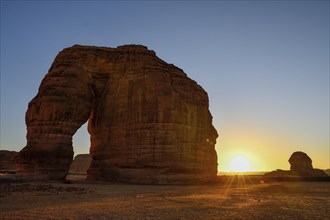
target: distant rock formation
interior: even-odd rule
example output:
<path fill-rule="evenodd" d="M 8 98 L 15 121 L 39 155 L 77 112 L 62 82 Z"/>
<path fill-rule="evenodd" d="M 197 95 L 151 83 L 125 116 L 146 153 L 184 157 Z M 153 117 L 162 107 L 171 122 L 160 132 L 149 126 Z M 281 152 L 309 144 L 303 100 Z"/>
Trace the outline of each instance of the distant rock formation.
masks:
<path fill-rule="evenodd" d="M 21 150 L 16 158 L 17 173 L 25 179 L 64 179 L 68 171 L 73 158 L 72 137 L 79 127 L 88 120 L 88 130 L 91 136 L 91 164 L 88 170 L 87 178 L 91 180 L 106 180 L 139 183 L 159 183 L 163 184 L 199 182 L 207 182 L 215 178 L 217 174 L 217 156 L 215 150 L 215 145 L 218 134 L 212 124 L 212 117 L 209 111 L 209 103 L 207 94 L 202 87 L 188 77 L 181 69 L 158 58 L 154 52 L 141 45 L 129 45 L 112 48 L 85 46 L 78 45 L 65 49 L 59 53 L 41 84 L 37 96 L 30 102 L 26 113 L 27 135 L 27 146 Z"/>
<path fill-rule="evenodd" d="M 313 176 L 314 174 L 314 170 L 312 165 L 312 161 L 310 157 L 305 153 L 300 151 L 296 151 L 298 152 L 294 152 L 289 159 L 290 167 L 290 171 L 294 174 L 298 175 L 299 176 Z"/>
<path fill-rule="evenodd" d="M 273 171 L 265 173 L 264 175 L 270 177 L 288 177 L 293 176 L 293 175 L 290 170 L 286 170 L 278 169 L 275 171 Z"/>
<path fill-rule="evenodd" d="M 296 176 L 303 177 L 324 177 L 328 176 L 323 170 L 319 169 L 314 169 L 312 165 L 312 160 L 306 153 L 299 151 L 293 153 L 289 159 L 290 167 L 290 171 L 282 170 L 278 170 L 267 173 L 264 175 L 271 177 L 292 177 Z"/>
<path fill-rule="evenodd" d="M 89 168 L 91 161 L 91 159 L 90 154 L 78 154 L 80 155 L 76 155 L 70 167 L 69 172 L 69 173 L 80 174 L 87 174 L 87 169 Z"/>
<path fill-rule="evenodd" d="M 311 159 L 306 153 L 299 151 L 298 152 L 294 152 L 289 159 L 290 167 L 291 172 L 299 174 L 304 176 L 305 175 L 309 175 L 310 172 L 313 172 L 312 160 Z"/>
<path fill-rule="evenodd" d="M 0 171 L 9 171 L 13 172 L 15 171 L 15 167 L 14 158 L 19 153 L 15 151 L 1 150 L 0 150 Z"/>
<path fill-rule="evenodd" d="M 325 172 L 325 173 L 330 176 L 330 169 L 327 169 L 323 171 Z"/>

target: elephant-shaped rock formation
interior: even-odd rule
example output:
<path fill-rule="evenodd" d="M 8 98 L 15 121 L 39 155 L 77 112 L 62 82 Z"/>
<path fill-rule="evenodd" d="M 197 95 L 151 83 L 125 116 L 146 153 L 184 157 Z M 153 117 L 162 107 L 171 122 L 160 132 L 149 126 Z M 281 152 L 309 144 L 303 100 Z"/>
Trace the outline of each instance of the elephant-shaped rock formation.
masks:
<path fill-rule="evenodd" d="M 209 111 L 208 95 L 196 82 L 192 80 L 180 69 L 172 64 L 168 64 L 156 56 L 155 52 L 141 45 L 127 45 L 113 48 L 75 45 L 60 52 L 42 81 L 37 95 L 29 104 L 26 114 L 27 136 L 27 146 L 21 150 L 15 160 L 18 174 L 27 179 L 61 179 L 65 178 L 73 158 L 72 136 L 87 120 L 91 143 L 90 153 L 91 157 L 91 164 L 87 172 L 87 180 L 105 180 L 138 183 L 167 184 L 207 182 L 213 179 L 217 174 L 217 156 L 215 150 L 215 145 L 218 134 L 212 124 L 212 117 Z"/>

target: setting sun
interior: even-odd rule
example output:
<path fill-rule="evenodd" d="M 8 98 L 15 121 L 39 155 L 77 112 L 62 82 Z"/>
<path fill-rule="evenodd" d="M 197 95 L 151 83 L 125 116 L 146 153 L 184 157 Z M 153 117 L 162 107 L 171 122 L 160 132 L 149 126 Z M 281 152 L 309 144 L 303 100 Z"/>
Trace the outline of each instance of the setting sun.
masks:
<path fill-rule="evenodd" d="M 249 161 L 246 157 L 240 156 L 235 156 L 230 162 L 230 170 L 234 172 L 244 172 L 251 171 L 251 166 Z"/>

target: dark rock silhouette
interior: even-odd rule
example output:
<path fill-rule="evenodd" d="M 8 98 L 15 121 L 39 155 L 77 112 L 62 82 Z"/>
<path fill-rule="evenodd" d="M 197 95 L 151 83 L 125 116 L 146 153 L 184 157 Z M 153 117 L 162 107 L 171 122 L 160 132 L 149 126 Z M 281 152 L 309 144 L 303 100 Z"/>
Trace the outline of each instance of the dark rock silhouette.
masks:
<path fill-rule="evenodd" d="M 69 173 L 80 174 L 86 174 L 91 162 L 91 158 L 89 154 L 78 154 L 80 155 L 76 155 L 70 167 L 69 172 Z"/>
<path fill-rule="evenodd" d="M 181 69 L 158 58 L 154 52 L 141 45 L 129 45 L 112 48 L 84 46 L 77 45 L 66 49 L 59 53 L 41 84 L 37 96 L 30 102 L 26 113 L 27 135 L 27 146 L 21 150 L 16 158 L 16 166 L 19 175 L 27 179 L 64 179 L 68 171 L 73 158 L 72 137 L 79 127 L 88 120 L 88 130 L 91 136 L 91 164 L 88 170 L 87 178 L 91 180 L 110 180 L 137 183 L 175 183 L 208 182 L 217 176 L 217 156 L 214 148 L 218 134 L 212 124 L 212 117 L 209 111 L 208 95 L 197 83 L 189 78 Z"/>
<path fill-rule="evenodd" d="M 286 170 L 278 169 L 275 171 L 273 171 L 265 173 L 264 175 L 270 177 L 288 177 L 293 176 L 293 175 L 290 170 Z"/>
<path fill-rule="evenodd" d="M 15 170 L 15 166 L 14 159 L 18 152 L 14 151 L 2 150 L 0 150 L 0 170 L 3 171 L 9 171 L 14 172 Z"/>
<path fill-rule="evenodd" d="M 300 176 L 311 176 L 314 170 L 312 165 L 312 161 L 310 157 L 305 153 L 300 151 L 296 151 L 298 152 L 294 152 L 289 159 L 290 166 L 290 170 L 291 172 Z"/>
<path fill-rule="evenodd" d="M 289 159 L 290 167 L 290 171 L 282 170 L 278 170 L 267 173 L 264 175 L 271 177 L 292 177 L 296 176 L 303 177 L 324 177 L 328 176 L 323 170 L 319 169 L 314 169 L 312 165 L 312 161 L 310 157 L 305 153 L 300 151 L 297 151 L 292 154 Z"/>

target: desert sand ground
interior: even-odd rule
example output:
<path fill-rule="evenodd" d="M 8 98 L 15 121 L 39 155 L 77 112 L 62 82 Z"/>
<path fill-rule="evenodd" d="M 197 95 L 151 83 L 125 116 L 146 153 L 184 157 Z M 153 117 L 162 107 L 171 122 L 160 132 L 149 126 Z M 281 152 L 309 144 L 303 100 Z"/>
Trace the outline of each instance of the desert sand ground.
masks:
<path fill-rule="evenodd" d="M 0 219 L 190 219 L 310 219 L 330 219 L 330 182 L 263 182 L 258 178 L 246 176 L 219 177 L 218 183 L 207 185 L 183 186 L 155 185 L 136 185 L 95 182 L 91 183 L 83 181 L 59 182 L 27 182 L 15 183 L 1 182 L 0 187 L 1 210 Z"/>

